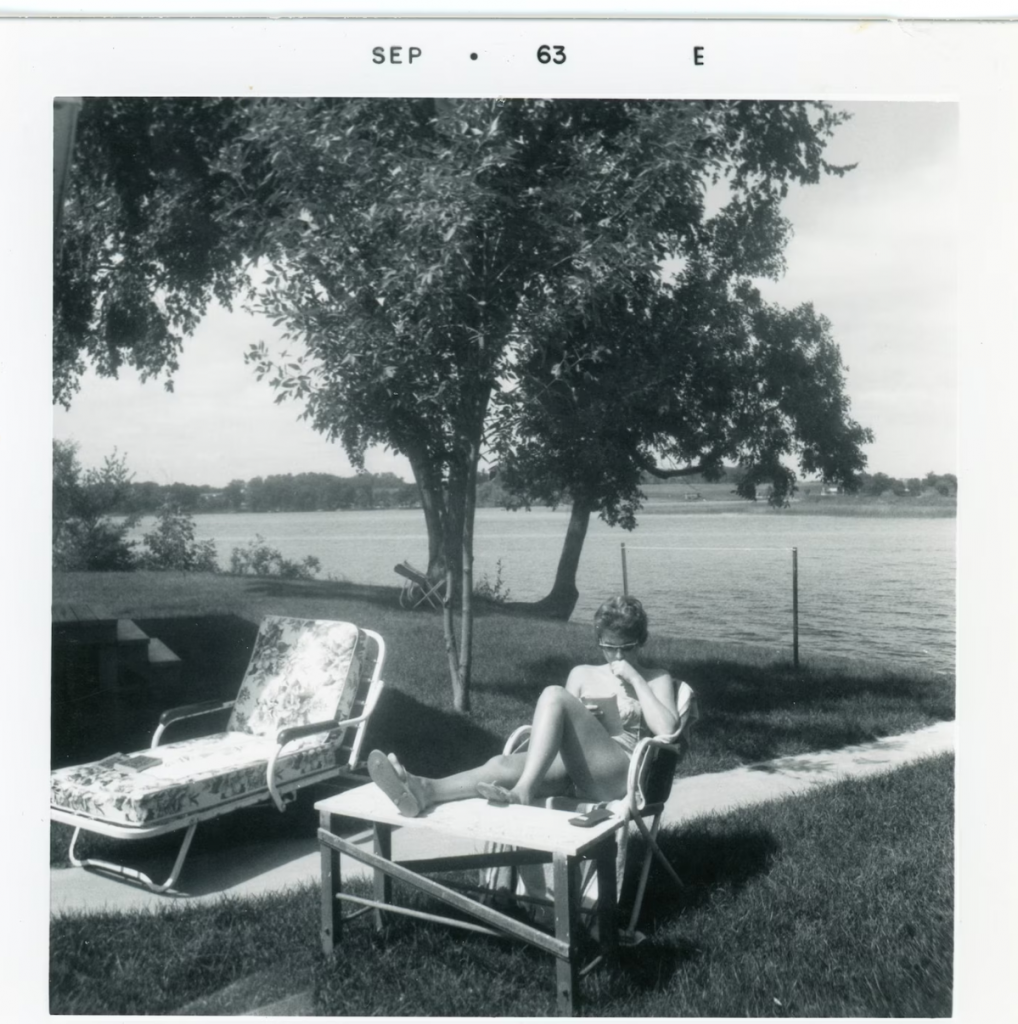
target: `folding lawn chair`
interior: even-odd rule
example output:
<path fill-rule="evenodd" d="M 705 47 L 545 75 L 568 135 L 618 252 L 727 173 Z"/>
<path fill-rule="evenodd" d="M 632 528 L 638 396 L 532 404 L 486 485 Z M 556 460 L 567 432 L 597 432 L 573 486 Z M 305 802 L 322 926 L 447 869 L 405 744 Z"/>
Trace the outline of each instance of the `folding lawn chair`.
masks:
<path fill-rule="evenodd" d="M 671 879 L 681 888 L 683 883 L 659 847 L 657 838 L 665 805 L 670 795 L 677 765 L 688 750 L 691 728 L 699 716 L 697 695 L 687 683 L 679 682 L 677 696 L 679 725 L 671 735 L 641 738 L 630 759 L 626 795 L 618 800 L 605 803 L 589 803 L 563 797 L 551 797 L 545 803 L 550 809 L 571 810 L 582 813 L 599 808 L 606 808 L 627 822 L 627 827 L 620 830 L 616 874 L 621 899 L 630 834 L 629 822 L 635 823 L 647 846 L 643 860 L 628 926 L 620 933 L 623 944 L 635 944 L 644 938 L 636 930 L 652 861 L 656 857 Z M 536 906 L 548 902 L 548 878 L 541 865 L 517 868 L 514 875 L 506 869 L 493 869 L 486 877 L 486 888 L 521 892 Z M 505 743 L 503 754 L 520 752 L 526 749 L 531 727 L 527 724 L 514 731 Z M 596 904 L 596 877 L 591 870 L 582 882 L 582 895 L 585 912 L 591 912 Z M 644 818 L 652 818 L 649 828 Z"/>
<path fill-rule="evenodd" d="M 432 583 L 425 574 L 404 561 L 394 567 L 394 571 L 405 579 L 400 594 L 400 606 L 406 608 L 415 608 L 426 602 L 433 608 L 441 607 L 445 594 L 446 581 L 443 579 L 436 583 Z"/>
<path fill-rule="evenodd" d="M 270 800 L 281 812 L 301 787 L 356 773 L 362 766 L 360 755 L 367 724 L 383 687 L 384 640 L 376 633 L 349 623 L 268 616 L 262 622 L 236 700 L 209 701 L 164 711 L 148 751 L 130 755 L 114 755 L 97 762 L 51 772 L 51 819 L 75 827 L 69 853 L 72 865 L 103 870 L 141 882 L 154 892 L 164 892 L 176 883 L 198 823 Z M 75 844 L 82 829 L 120 839 L 140 839 L 186 829 L 171 875 L 159 886 L 137 869 L 101 860 L 75 857 Z M 226 731 L 160 746 L 164 731 L 175 722 L 230 708 Z"/>

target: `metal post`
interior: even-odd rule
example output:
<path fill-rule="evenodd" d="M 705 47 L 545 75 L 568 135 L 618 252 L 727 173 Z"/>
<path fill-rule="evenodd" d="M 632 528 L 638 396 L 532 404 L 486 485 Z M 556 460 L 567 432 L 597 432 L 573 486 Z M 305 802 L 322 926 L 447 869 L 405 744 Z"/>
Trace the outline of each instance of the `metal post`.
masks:
<path fill-rule="evenodd" d="M 625 543 L 621 542 L 621 549 L 622 572 L 623 584 L 623 594 L 627 596 L 628 592 L 627 566 L 626 559 L 626 552 Z"/>
<path fill-rule="evenodd" d="M 792 597 L 793 619 L 793 662 L 794 668 L 798 669 L 799 665 L 799 641 L 798 618 L 798 566 L 797 547 L 792 547 L 792 554 L 793 576 L 793 593 Z"/>

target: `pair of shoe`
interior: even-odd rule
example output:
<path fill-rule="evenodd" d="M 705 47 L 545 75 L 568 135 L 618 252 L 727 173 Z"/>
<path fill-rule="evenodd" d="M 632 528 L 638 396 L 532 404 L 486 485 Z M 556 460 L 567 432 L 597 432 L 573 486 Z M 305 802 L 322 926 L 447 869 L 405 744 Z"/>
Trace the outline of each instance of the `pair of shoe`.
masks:
<path fill-rule="evenodd" d="M 479 782 L 476 787 L 478 794 L 490 803 L 501 806 L 505 806 L 520 802 L 511 791 L 495 783 Z"/>
<path fill-rule="evenodd" d="M 415 817 L 421 814 L 425 809 L 422 802 L 414 792 L 410 785 L 408 773 L 393 755 L 388 756 L 379 750 L 373 750 L 367 758 L 367 770 L 372 781 L 395 805 L 400 814 L 407 817 Z"/>
<path fill-rule="evenodd" d="M 373 750 L 367 758 L 367 769 L 372 782 L 392 801 L 401 815 L 408 817 L 417 817 L 427 809 L 421 794 L 415 791 L 411 784 L 409 775 L 394 755 L 387 755 L 379 750 Z M 478 794 L 493 804 L 506 805 L 518 802 L 510 790 L 493 783 L 481 782 L 477 786 Z"/>

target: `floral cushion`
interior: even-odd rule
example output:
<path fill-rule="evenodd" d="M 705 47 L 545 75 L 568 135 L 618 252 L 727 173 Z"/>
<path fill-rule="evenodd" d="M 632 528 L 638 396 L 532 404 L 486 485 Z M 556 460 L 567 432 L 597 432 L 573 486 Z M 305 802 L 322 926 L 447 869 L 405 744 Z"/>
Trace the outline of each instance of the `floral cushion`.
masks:
<path fill-rule="evenodd" d="M 238 731 L 260 736 L 273 736 L 284 727 L 347 718 L 355 698 L 362 670 L 360 653 L 365 646 L 358 628 L 350 623 L 268 616 L 261 623 L 249 663 L 227 726 L 227 731 Z"/>
<path fill-rule="evenodd" d="M 267 792 L 266 764 L 275 743 L 268 739 L 237 731 L 166 744 L 146 752 L 162 762 L 137 773 L 127 773 L 95 762 L 51 772 L 51 807 L 120 825 L 148 826 L 206 811 L 260 791 Z M 345 756 L 338 753 L 334 732 L 298 739 L 287 745 L 276 764 L 275 780 L 280 785 L 310 775 L 332 771 Z"/>

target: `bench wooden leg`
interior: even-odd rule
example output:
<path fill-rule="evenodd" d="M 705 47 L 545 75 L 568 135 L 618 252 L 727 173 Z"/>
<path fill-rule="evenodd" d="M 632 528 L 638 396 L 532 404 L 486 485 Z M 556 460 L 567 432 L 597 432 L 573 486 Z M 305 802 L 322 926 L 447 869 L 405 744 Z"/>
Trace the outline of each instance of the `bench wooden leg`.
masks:
<path fill-rule="evenodd" d="M 392 860 L 392 826 L 385 824 L 375 823 L 373 827 L 374 835 L 374 850 L 376 855 L 388 861 Z M 374 869 L 374 898 L 381 903 L 392 903 L 392 878 L 382 870 Z M 374 910 L 375 929 L 381 931 L 384 926 L 384 919 L 382 910 Z"/>
<path fill-rule="evenodd" d="M 342 940 L 342 916 L 337 896 L 341 886 L 340 852 L 320 842 L 321 864 L 321 937 L 323 953 L 331 956 Z M 331 814 L 323 811 L 320 816 L 320 827 L 331 833 L 333 821 Z"/>
<path fill-rule="evenodd" d="M 602 954 L 609 966 L 614 968 L 618 953 L 617 892 L 617 847 L 613 836 L 600 843 L 597 852 L 596 865 L 598 885 L 598 903 L 597 907 L 598 937 Z"/>
<path fill-rule="evenodd" d="M 556 959 L 556 1001 L 559 1015 L 574 1016 L 579 1003 L 577 954 L 579 915 L 579 863 L 577 859 L 556 852 L 553 857 L 553 873 L 555 900 L 555 936 L 568 946 L 568 957 Z"/>

